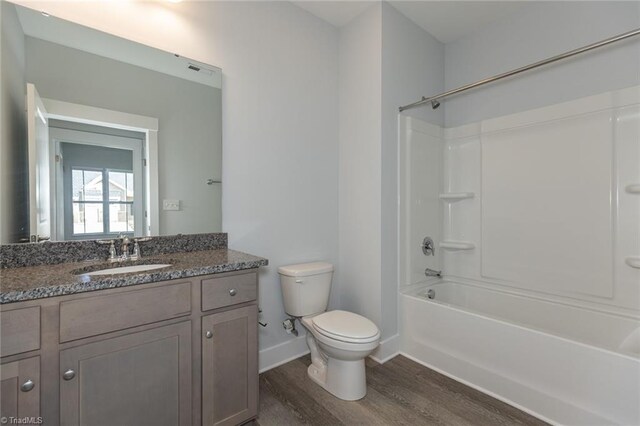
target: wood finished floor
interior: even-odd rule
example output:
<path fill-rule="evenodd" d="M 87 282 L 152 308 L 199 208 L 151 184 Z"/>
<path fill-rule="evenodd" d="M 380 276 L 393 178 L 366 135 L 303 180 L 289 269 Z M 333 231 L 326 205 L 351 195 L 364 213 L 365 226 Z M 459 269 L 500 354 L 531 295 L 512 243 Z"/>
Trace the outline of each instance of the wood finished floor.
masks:
<path fill-rule="evenodd" d="M 337 399 L 309 379 L 306 370 L 311 361 L 308 355 L 266 372 L 260 375 L 260 414 L 256 423 L 262 426 L 315 425 L 329 426 L 338 425 L 483 425 L 489 426 L 510 425 L 547 425 L 541 421 L 509 405 L 440 374 L 402 356 L 398 356 L 383 365 L 367 360 L 367 377 L 368 391 L 366 397 L 359 401 L 348 402 Z"/>

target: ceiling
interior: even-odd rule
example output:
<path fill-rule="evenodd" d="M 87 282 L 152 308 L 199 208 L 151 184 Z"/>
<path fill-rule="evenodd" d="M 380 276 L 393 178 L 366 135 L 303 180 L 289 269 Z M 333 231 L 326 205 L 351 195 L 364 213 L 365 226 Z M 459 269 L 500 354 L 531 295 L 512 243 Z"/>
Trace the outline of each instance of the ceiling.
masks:
<path fill-rule="evenodd" d="M 321 19 L 337 27 L 340 27 L 348 23 L 376 1 L 321 1 L 311 0 L 309 1 L 303 0 L 301 1 L 290 1 L 294 4 L 306 10 Z"/>
<path fill-rule="evenodd" d="M 40 11 L 19 5 L 15 5 L 19 20 L 25 35 L 112 59 L 217 88 L 222 88 L 222 72 L 220 68 L 138 43 L 52 16 L 44 16 Z M 199 68 L 199 72 L 194 72 L 190 65 L 194 65 Z"/>
<path fill-rule="evenodd" d="M 509 15 L 523 8 L 533 1 L 450 1 L 394 1 L 388 2 L 408 18 L 442 42 L 447 43 L 457 40 Z M 376 1 L 293 1 L 293 3 L 336 27 L 341 27 L 372 5 Z"/>

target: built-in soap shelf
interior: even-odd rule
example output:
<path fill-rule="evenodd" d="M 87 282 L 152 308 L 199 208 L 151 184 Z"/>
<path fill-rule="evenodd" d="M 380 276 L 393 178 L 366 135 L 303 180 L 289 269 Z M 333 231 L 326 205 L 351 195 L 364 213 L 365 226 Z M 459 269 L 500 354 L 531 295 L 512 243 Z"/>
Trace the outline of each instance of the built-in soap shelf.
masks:
<path fill-rule="evenodd" d="M 439 196 L 440 199 L 444 201 L 454 202 L 460 200 L 473 198 L 476 194 L 473 192 L 460 192 L 456 193 L 450 192 L 452 193 L 441 193 Z"/>
<path fill-rule="evenodd" d="M 467 241 L 460 241 L 446 240 L 439 243 L 439 247 L 443 249 L 450 250 L 471 250 L 475 248 L 475 244 L 471 242 Z"/>
<path fill-rule="evenodd" d="M 625 191 L 628 193 L 633 194 L 640 194 L 640 184 L 630 184 L 625 187 Z"/>
<path fill-rule="evenodd" d="M 629 266 L 633 268 L 640 269 L 640 257 L 628 257 L 625 259 L 625 263 Z"/>

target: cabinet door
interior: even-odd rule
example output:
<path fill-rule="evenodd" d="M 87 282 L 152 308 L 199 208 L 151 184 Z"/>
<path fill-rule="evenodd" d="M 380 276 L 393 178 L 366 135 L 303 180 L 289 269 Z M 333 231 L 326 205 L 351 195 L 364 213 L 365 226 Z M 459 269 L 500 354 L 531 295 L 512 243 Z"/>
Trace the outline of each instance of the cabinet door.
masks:
<path fill-rule="evenodd" d="M 257 306 L 254 305 L 207 316 L 202 318 L 203 343 L 202 348 L 202 387 L 203 426 L 224 425 L 236 425 L 257 415 L 258 400 L 257 327 Z"/>
<path fill-rule="evenodd" d="M 60 356 L 60 418 L 63 425 L 119 426 L 164 425 L 171 426 L 191 424 L 191 324 L 187 321 L 91 343 L 61 351 Z"/>
<path fill-rule="evenodd" d="M 40 357 L 34 357 L 7 363 L 0 365 L 1 386 L 0 389 L 0 417 L 7 418 L 7 422 L 10 423 L 15 419 L 28 417 L 31 423 L 37 424 L 40 413 Z"/>

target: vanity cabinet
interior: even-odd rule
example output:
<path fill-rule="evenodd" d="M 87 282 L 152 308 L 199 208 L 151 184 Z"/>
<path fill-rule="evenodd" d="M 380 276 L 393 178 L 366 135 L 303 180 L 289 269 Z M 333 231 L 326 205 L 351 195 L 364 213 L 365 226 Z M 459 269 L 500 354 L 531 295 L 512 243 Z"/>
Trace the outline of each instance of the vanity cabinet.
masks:
<path fill-rule="evenodd" d="M 62 425 L 125 425 L 186 426 L 191 424 L 191 324 L 187 321 L 74 347 L 60 352 L 60 417 Z"/>
<path fill-rule="evenodd" d="M 11 362 L 7 362 L 0 365 L 1 384 L 0 387 L 0 416 L 8 419 L 29 417 L 35 420 L 31 422 L 37 425 L 37 420 L 40 415 L 40 358 L 37 356 Z"/>
<path fill-rule="evenodd" d="M 239 424 L 256 416 L 258 407 L 258 377 L 256 373 L 258 365 L 257 331 L 255 325 L 257 321 L 257 307 L 253 305 L 224 312 L 207 315 L 202 318 L 202 378 L 202 416 L 204 425 L 217 426 Z"/>
<path fill-rule="evenodd" d="M 257 269 L 245 270 L 109 289 L 0 305 L 2 324 L 0 369 L 2 378 L 1 411 L 4 417 L 41 417 L 45 425 L 138 426 L 237 425 L 256 418 L 258 405 Z"/>

